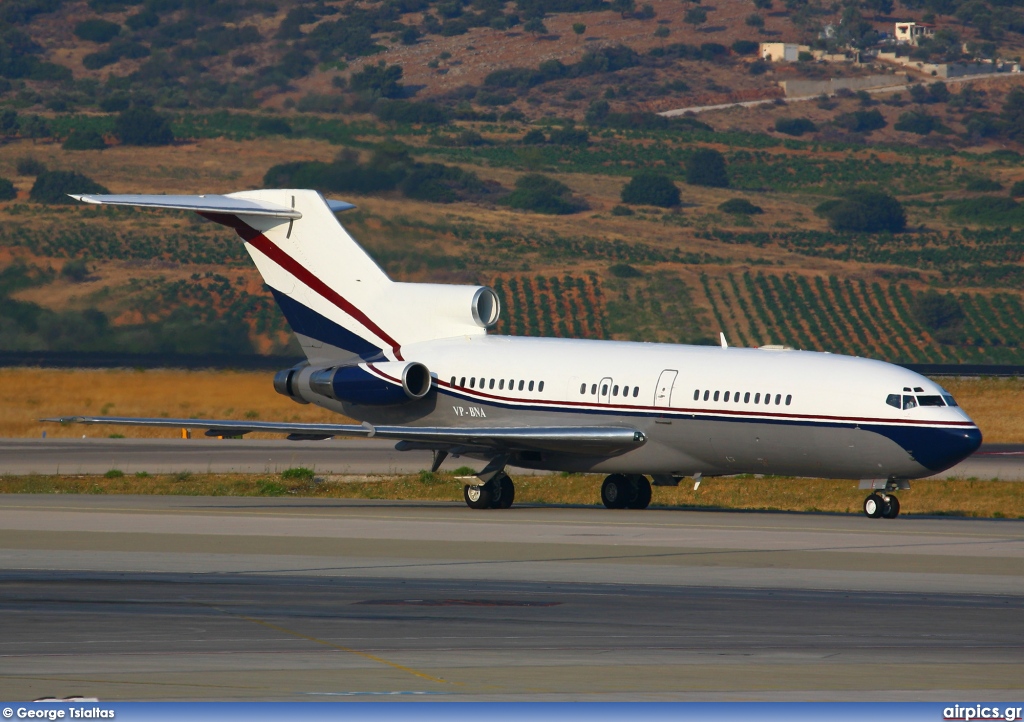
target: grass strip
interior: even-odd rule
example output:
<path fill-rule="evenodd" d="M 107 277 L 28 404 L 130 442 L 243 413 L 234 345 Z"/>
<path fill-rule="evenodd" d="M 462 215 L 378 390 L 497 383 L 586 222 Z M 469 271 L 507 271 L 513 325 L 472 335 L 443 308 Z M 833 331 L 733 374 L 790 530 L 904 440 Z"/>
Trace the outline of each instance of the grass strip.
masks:
<path fill-rule="evenodd" d="M 126 475 L 113 471 L 104 476 L 0 476 L 0 494 L 120 494 L 210 496 L 279 496 L 395 500 L 422 500 L 462 502 L 462 481 L 449 474 L 424 472 L 417 475 L 378 477 L 318 477 L 289 470 L 280 474 L 212 474 Z M 705 479 L 697 491 L 687 479 L 677 487 L 654 487 L 652 507 L 698 510 L 737 510 L 818 513 L 862 514 L 861 506 L 866 494 L 855 481 L 739 476 Z M 913 481 L 913 488 L 899 493 L 903 514 L 916 515 L 1024 519 L 1024 483 L 971 480 L 931 481 Z M 516 504 L 599 506 L 600 475 L 548 475 L 516 478 Z"/>

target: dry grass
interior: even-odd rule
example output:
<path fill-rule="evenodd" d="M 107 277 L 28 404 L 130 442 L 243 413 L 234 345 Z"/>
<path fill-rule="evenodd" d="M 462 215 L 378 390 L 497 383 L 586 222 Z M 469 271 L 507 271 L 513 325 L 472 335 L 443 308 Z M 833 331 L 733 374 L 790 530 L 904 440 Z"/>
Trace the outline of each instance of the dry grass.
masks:
<path fill-rule="evenodd" d="M 344 423 L 344 418 L 312 405 L 300 405 L 274 392 L 271 372 L 259 372 L 155 370 L 84 370 L 22 368 L 0 370 L 0 437 L 39 437 L 45 429 L 48 436 L 61 437 L 123 435 L 127 437 L 176 437 L 181 433 L 173 429 L 164 429 L 44 424 L 38 422 L 39 417 L 87 415 L 244 419 Z"/>
<path fill-rule="evenodd" d="M 16 476 L 0 477 L 0 493 L 140 494 L 214 496 L 292 496 L 360 499 L 462 501 L 461 481 L 447 475 L 422 472 L 417 476 L 392 477 L 369 482 L 335 483 L 287 480 L 277 475 L 178 475 L 106 477 Z M 696 492 L 686 482 L 675 488 L 654 488 L 652 507 L 711 510 L 744 509 L 748 510 L 860 514 L 865 492 L 858 489 L 857 482 L 811 479 L 733 477 L 706 480 Z M 903 514 L 934 515 L 992 518 L 1024 518 L 1024 498 L 1017 484 L 1005 482 L 917 481 L 912 489 L 900 493 Z M 516 499 L 518 504 L 598 505 L 601 476 L 592 475 L 548 476 L 519 478 L 516 482 Z"/>
<path fill-rule="evenodd" d="M 39 417 L 81 415 L 190 417 L 343 423 L 343 418 L 315 406 L 297 404 L 273 391 L 270 372 L 147 370 L 79 370 L 20 368 L 0 370 L 0 437 L 39 437 L 45 429 L 49 436 L 59 437 L 124 435 L 130 437 L 177 437 L 176 430 L 90 426 L 62 426 L 38 423 Z M 1024 379 L 966 378 L 939 380 L 953 394 L 967 413 L 979 424 L 987 443 L 1024 443 Z"/>

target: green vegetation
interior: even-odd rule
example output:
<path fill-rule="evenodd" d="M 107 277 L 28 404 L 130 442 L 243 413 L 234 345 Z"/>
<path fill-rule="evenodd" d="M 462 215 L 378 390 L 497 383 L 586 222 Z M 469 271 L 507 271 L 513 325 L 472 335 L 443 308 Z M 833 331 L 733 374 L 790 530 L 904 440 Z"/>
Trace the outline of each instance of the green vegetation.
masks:
<path fill-rule="evenodd" d="M 882 232 L 899 233 L 906 228 L 906 215 L 900 203 L 892 196 L 884 192 L 861 189 L 849 191 L 843 198 L 822 203 L 814 211 L 827 218 L 832 228 L 837 231 L 846 231 L 872 233 Z"/>
<path fill-rule="evenodd" d="M 623 203 L 634 205 L 647 205 L 668 208 L 678 206 L 680 202 L 680 192 L 674 183 L 667 176 L 660 174 L 647 172 L 636 175 L 624 187 L 621 192 L 621 199 Z"/>
<path fill-rule="evenodd" d="M 125 145 L 147 146 L 155 146 L 171 144 L 174 140 L 174 136 L 167 118 L 146 107 L 140 107 L 123 111 L 117 118 L 115 124 L 115 133 Z"/>
<path fill-rule="evenodd" d="M 61 145 L 64 150 L 102 150 L 107 147 L 106 143 L 102 135 L 93 129 L 74 130 Z"/>
<path fill-rule="evenodd" d="M 701 148 L 692 152 L 686 160 L 686 182 L 692 185 L 715 187 L 729 187 L 729 178 L 724 157 L 719 151 L 708 148 Z"/>
<path fill-rule="evenodd" d="M 557 180 L 538 173 L 523 175 L 516 181 L 514 191 L 504 200 L 508 205 L 514 208 L 552 215 L 563 215 L 578 212 L 585 207 L 581 201 L 573 197 L 570 187 Z"/>
<path fill-rule="evenodd" d="M 12 181 L 6 178 L 0 177 L 0 201 L 5 201 L 14 199 L 17 195 L 16 189 Z"/>
<path fill-rule="evenodd" d="M 813 122 L 806 118 L 777 118 L 775 124 L 775 131 L 792 136 L 801 136 L 807 133 L 816 131 L 817 127 Z"/>
<path fill-rule="evenodd" d="M 725 213 L 740 215 L 756 215 L 764 213 L 763 209 L 747 200 L 742 198 L 733 198 L 724 202 L 718 206 L 718 210 Z"/>
<path fill-rule="evenodd" d="M 73 194 L 99 194 L 108 193 L 108 190 L 83 174 L 73 171 L 44 170 L 37 176 L 30 193 L 30 199 L 38 203 L 57 204 L 70 204 L 76 202 L 68 195 Z"/>

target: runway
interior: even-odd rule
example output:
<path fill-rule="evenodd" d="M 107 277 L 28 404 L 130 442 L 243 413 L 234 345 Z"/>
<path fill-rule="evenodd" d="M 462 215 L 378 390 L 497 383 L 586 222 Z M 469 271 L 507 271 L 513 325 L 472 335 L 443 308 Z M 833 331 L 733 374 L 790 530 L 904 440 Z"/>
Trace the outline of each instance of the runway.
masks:
<path fill-rule="evenodd" d="M 375 699 L 642 700 L 731 699 L 804 700 L 1019 700 L 1024 683 L 1024 523 L 1017 521 L 910 518 L 887 521 L 826 515 L 534 508 L 473 512 L 460 504 L 304 499 L 7 495 L 0 498 L 0 697 L 11 700 L 77 694 L 109 699 Z"/>
<path fill-rule="evenodd" d="M 394 448 L 394 442 L 369 439 L 339 439 L 322 441 L 181 439 L 119 439 L 91 438 L 73 439 L 52 438 L 48 439 L 0 439 L 0 474 L 102 474 L 111 469 L 132 473 L 143 471 L 150 473 L 275 473 L 291 467 L 304 466 L 322 474 L 353 475 L 412 474 L 431 467 L 431 452 L 419 451 L 398 452 Z M 930 478 L 1024 481 L 1024 445 L 985 445 L 974 455 L 957 466 Z M 454 470 L 468 461 L 449 457 L 441 469 Z M 513 469 L 515 475 L 538 473 L 534 471 Z"/>

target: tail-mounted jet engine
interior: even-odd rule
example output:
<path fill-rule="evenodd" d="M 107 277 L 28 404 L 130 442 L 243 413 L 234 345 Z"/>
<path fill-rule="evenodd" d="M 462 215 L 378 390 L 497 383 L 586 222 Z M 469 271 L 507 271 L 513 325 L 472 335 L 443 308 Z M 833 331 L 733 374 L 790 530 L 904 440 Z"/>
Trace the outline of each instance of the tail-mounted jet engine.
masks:
<path fill-rule="evenodd" d="M 432 389 L 432 378 L 426 366 L 416 362 L 380 362 L 313 369 L 305 378 L 301 378 L 302 367 L 282 371 L 275 374 L 274 384 L 277 391 L 301 403 L 309 403 L 308 392 L 340 401 L 354 404 L 379 406 L 400 404 L 424 398 Z"/>

